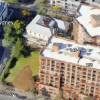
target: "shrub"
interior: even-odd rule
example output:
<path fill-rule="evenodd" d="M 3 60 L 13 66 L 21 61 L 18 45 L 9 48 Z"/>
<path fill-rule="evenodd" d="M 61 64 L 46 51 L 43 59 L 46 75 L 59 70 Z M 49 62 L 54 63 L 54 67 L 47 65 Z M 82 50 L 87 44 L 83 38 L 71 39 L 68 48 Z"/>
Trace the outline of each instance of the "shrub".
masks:
<path fill-rule="evenodd" d="M 54 6 L 52 7 L 54 10 L 58 10 L 60 8 L 58 6 Z"/>

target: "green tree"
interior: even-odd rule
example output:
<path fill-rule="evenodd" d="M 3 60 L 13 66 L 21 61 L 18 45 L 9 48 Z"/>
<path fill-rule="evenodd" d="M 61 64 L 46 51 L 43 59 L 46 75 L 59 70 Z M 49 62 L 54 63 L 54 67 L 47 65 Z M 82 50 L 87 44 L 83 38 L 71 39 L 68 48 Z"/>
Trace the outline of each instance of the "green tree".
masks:
<path fill-rule="evenodd" d="M 2 40 L 2 44 L 4 47 L 8 47 L 12 45 L 12 42 L 4 39 Z"/>
<path fill-rule="evenodd" d="M 15 31 L 15 33 L 19 35 L 19 34 L 23 33 L 25 27 L 25 23 L 22 21 L 16 20 L 13 25 L 13 27 Z"/>
<path fill-rule="evenodd" d="M 6 33 L 10 34 L 12 31 L 12 26 L 8 25 L 4 25 L 4 29 L 3 27 L 4 33 Z"/>
<path fill-rule="evenodd" d="M 13 54 L 15 58 L 18 58 L 20 56 L 21 52 L 22 48 L 23 50 L 23 46 L 21 40 L 22 39 L 17 38 L 17 40 L 15 44 L 12 48 L 12 56 Z"/>
<path fill-rule="evenodd" d="M 42 8 L 38 9 L 37 13 L 43 15 L 47 14 L 46 13 L 46 9 Z"/>
<path fill-rule="evenodd" d="M 13 2 L 18 2 L 18 0 L 6 0 L 4 1 Z"/>
<path fill-rule="evenodd" d="M 26 10 L 22 10 L 22 15 L 24 16 L 28 16 L 33 14 L 31 12 Z"/>

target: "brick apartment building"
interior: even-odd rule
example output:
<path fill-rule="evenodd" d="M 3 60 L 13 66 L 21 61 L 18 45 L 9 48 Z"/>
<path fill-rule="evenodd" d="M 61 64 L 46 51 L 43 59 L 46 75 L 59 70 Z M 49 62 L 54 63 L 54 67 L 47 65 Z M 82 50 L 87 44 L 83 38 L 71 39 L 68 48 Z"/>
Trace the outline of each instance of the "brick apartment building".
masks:
<path fill-rule="evenodd" d="M 73 32 L 74 40 L 78 42 L 79 43 L 84 44 L 82 43 L 87 43 L 91 44 L 100 45 L 100 7 L 92 6 L 84 4 L 80 4 L 80 5 L 77 10 L 77 13 L 75 13 L 79 16 L 78 18 L 74 18 L 73 25 Z"/>
<path fill-rule="evenodd" d="M 78 44 L 74 41 L 65 39 L 63 38 L 51 37 L 48 42 L 48 43 L 40 52 L 40 58 L 39 77 L 38 83 L 39 89 L 39 94 L 46 95 L 44 96 L 48 96 L 51 98 L 55 98 L 61 89 L 63 93 L 62 97 L 62 100 L 84 100 L 84 98 L 89 97 L 91 97 L 91 100 L 100 100 L 100 59 L 100 47 L 95 46 Z"/>

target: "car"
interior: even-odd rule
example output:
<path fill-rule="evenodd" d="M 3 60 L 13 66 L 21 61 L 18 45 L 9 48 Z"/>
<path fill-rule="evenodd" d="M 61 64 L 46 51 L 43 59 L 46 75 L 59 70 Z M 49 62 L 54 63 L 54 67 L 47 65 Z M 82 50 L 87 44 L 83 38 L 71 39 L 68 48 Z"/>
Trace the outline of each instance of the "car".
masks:
<path fill-rule="evenodd" d="M 6 56 L 3 61 L 6 62 L 7 62 L 8 58 Z"/>
<path fill-rule="evenodd" d="M 18 94 L 14 93 L 12 93 L 12 97 L 18 97 Z"/>
<path fill-rule="evenodd" d="M 3 94 L 3 92 L 4 91 L 0 90 L 0 94 Z"/>

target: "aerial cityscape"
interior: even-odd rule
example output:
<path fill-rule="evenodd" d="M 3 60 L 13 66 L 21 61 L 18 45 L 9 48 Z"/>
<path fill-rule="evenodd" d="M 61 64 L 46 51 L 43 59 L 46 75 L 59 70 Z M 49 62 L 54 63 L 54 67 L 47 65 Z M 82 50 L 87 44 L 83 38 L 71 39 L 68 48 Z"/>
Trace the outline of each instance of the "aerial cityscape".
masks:
<path fill-rule="evenodd" d="M 100 100 L 100 0 L 0 0 L 0 100 Z"/>

